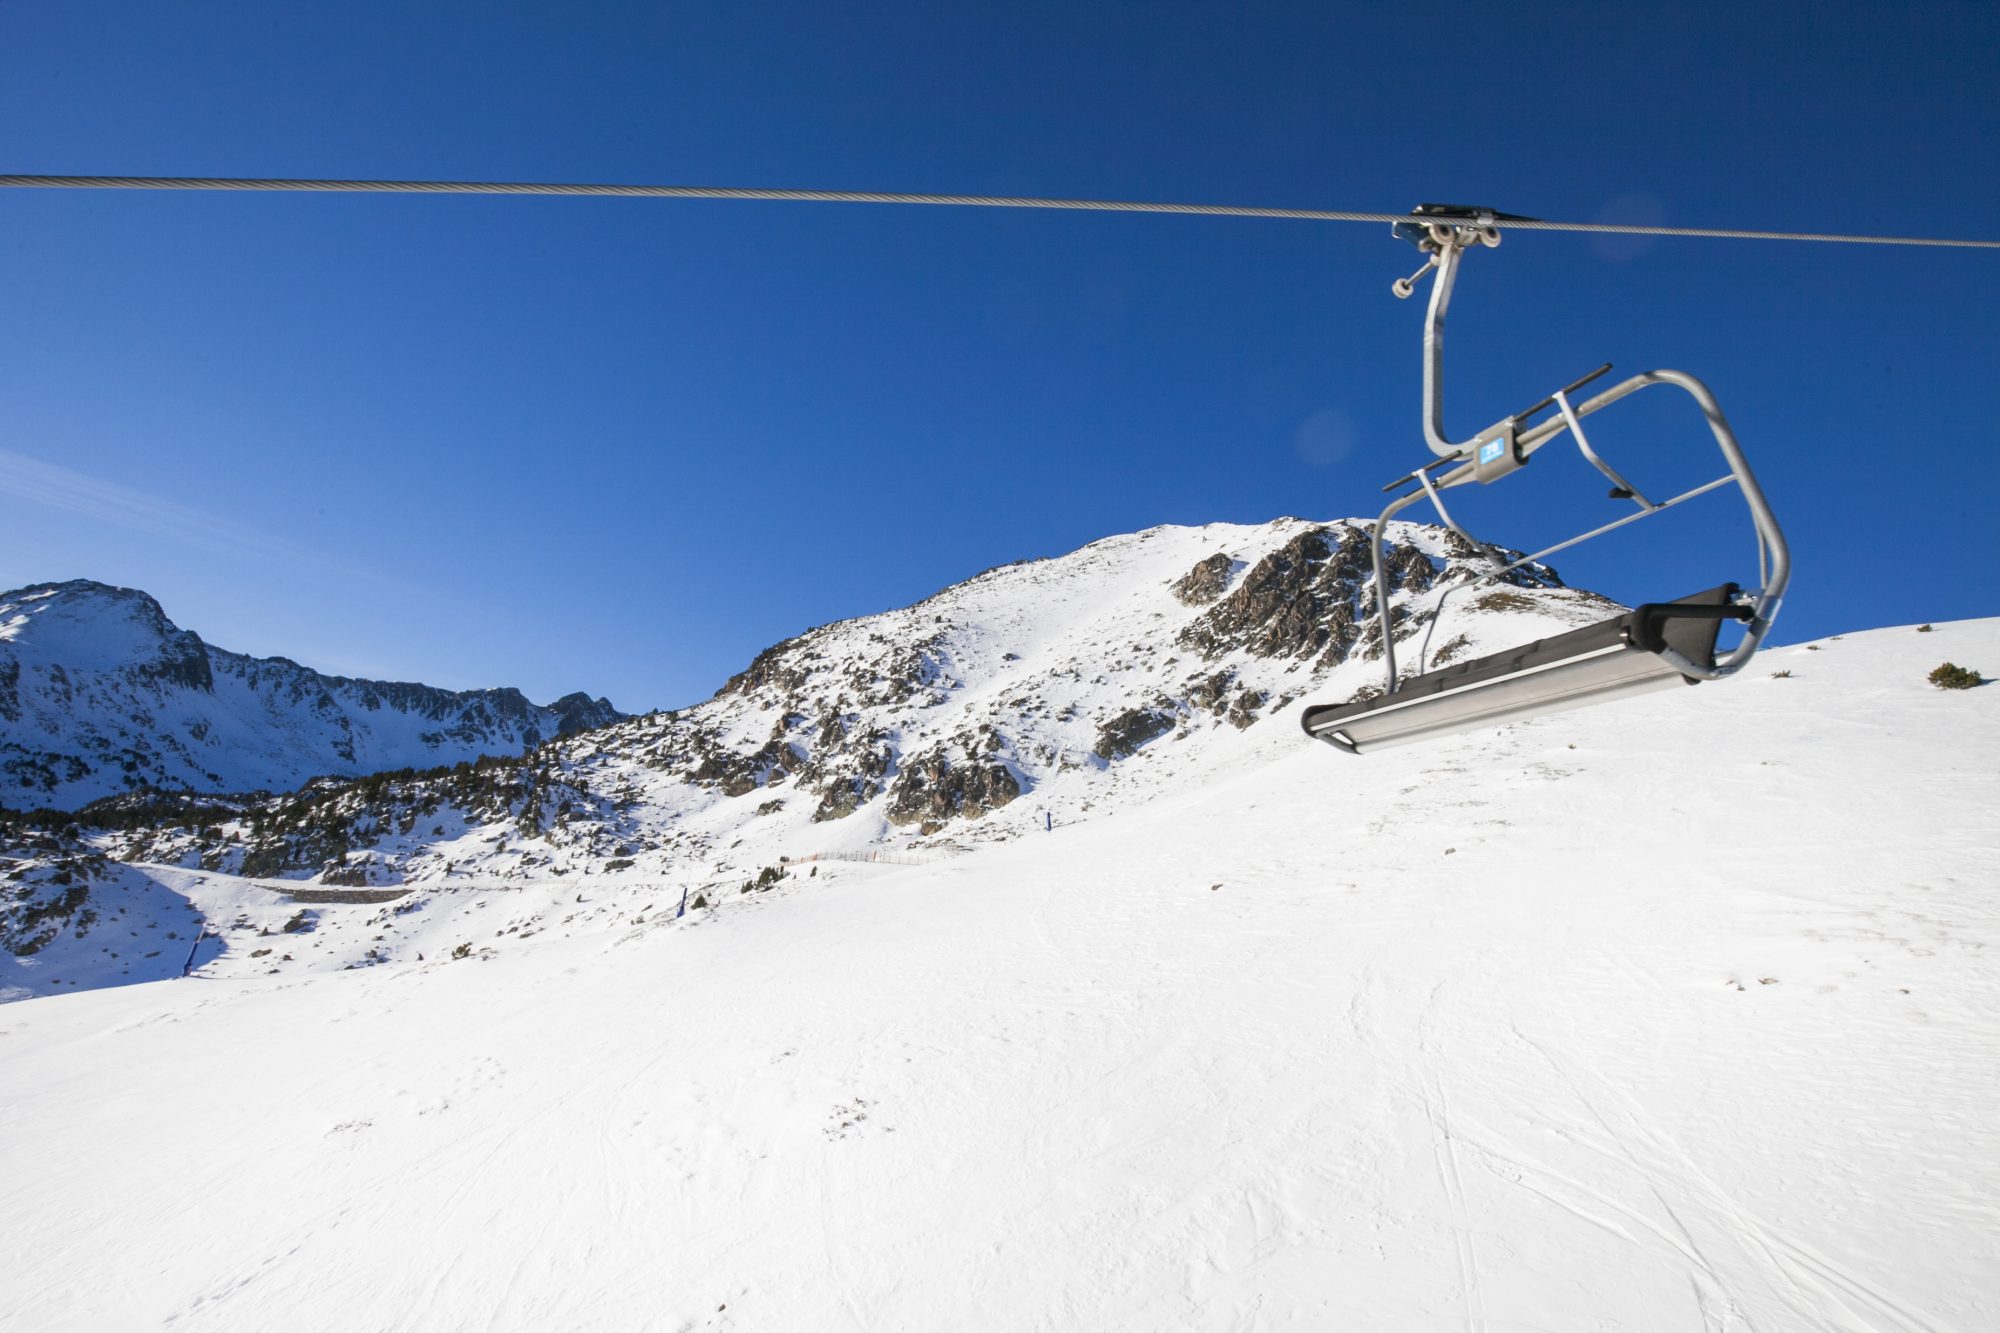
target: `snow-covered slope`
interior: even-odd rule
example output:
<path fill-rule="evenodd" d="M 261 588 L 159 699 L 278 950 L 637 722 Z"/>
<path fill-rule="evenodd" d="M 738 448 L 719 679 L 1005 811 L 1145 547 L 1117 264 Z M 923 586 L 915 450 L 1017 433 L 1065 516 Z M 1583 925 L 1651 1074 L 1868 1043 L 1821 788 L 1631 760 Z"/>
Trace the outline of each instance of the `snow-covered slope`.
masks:
<path fill-rule="evenodd" d="M 81 580 L 0 592 L 0 806 L 69 808 L 140 786 L 200 791 L 290 790 L 309 778 L 451 763 L 492 754 L 516 754 L 551 737 L 619 719 L 608 701 L 574 693 L 543 708 L 510 688 L 455 692 L 421 685 L 327 677 L 282 658 L 257 659 L 215 648 L 169 621 L 146 593 Z"/>
<path fill-rule="evenodd" d="M 352 885 L 397 886 L 584 873 L 620 861 L 657 875 L 721 877 L 808 853 L 885 848 L 936 851 L 1017 837 L 1035 827 L 1095 819 L 1255 761 L 1264 736 L 1289 744 L 1302 702 L 1379 688 L 1381 673 L 1365 535 L 1360 525 L 1287 519 L 1255 526 L 1166 527 L 1104 540 L 1062 557 L 994 569 L 909 608 L 824 626 L 768 649 L 707 702 L 679 713 L 642 717 L 547 744 L 517 763 L 348 786 L 325 783 L 230 820 L 202 821 L 171 851 L 155 839 L 147 859 Z M 1406 663 L 1489 651 L 1602 618 L 1613 609 L 1602 597 L 1561 586 L 1552 570 L 1522 571 L 1506 587 L 1468 588 L 1474 554 L 1441 528 L 1393 524 L 1392 596 Z"/>
<path fill-rule="evenodd" d="M 62 1329 L 1398 1329 L 1983 1330 L 2000 1323 L 1992 1107 L 2000 1102 L 2000 691 L 1936 691 L 1924 677 L 1942 659 L 1993 671 L 2000 621 L 1882 630 L 1771 651 L 1751 676 L 1359 760 L 1307 743 L 1284 717 L 1189 736 L 1186 782 L 1092 779 L 1090 816 L 911 867 L 822 860 L 747 894 L 709 859 L 466 882 L 440 877 L 389 903 L 296 903 L 222 871 L 127 864 L 165 913 L 184 894 L 229 938 L 192 980 L 109 988 L 0 1007 L 0 1327 Z M 838 831 L 802 820 L 767 849 Z M 683 876 L 710 902 L 674 919 Z M 324 971 L 260 972 L 281 951 Z"/>

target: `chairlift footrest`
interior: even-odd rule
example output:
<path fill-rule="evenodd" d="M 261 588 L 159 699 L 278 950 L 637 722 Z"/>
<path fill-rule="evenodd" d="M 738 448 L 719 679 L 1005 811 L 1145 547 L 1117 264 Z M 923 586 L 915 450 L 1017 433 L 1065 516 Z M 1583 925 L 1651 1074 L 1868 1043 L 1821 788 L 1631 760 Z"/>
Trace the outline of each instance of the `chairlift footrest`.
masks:
<path fill-rule="evenodd" d="M 1746 617 L 1736 600 L 1738 586 L 1730 583 L 1673 602 L 1646 604 L 1603 622 L 1405 679 L 1393 693 L 1351 703 L 1307 707 L 1300 720 L 1307 734 L 1352 754 L 1684 683 L 1697 684 L 1657 656 L 1668 647 L 1697 664 L 1712 665 L 1722 621 Z"/>

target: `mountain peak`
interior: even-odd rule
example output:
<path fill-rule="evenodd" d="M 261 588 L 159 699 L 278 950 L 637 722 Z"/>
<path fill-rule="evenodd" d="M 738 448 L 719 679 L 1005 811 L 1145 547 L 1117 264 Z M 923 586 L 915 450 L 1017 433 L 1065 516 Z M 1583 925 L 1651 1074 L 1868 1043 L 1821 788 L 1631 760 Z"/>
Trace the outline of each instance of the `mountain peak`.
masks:
<path fill-rule="evenodd" d="M 212 670 L 205 645 L 197 635 L 174 626 L 156 600 L 142 591 L 82 579 L 34 585 L 0 594 L 0 650 L 19 664 L 58 668 L 65 673 L 122 671 L 142 680 L 202 691 L 212 689 Z M 0 720 L 18 721 L 0 710 Z"/>
<path fill-rule="evenodd" d="M 176 627 L 155 599 L 143 591 L 79 579 L 34 584 L 0 594 L 0 806 L 74 805 L 141 787 L 203 792 L 290 789 L 319 774 L 355 778 L 373 772 L 519 753 L 549 740 L 623 718 L 608 700 L 573 694 L 543 709 L 511 687 L 459 692 L 420 685 L 325 676 L 284 657 L 253 658 L 210 647 L 195 633 Z"/>

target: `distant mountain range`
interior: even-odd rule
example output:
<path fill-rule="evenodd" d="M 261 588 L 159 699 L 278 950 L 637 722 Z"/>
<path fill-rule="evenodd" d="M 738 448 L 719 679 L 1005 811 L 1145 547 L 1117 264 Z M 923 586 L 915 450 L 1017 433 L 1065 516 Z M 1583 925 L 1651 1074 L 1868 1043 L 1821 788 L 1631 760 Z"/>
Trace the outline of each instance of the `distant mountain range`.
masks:
<path fill-rule="evenodd" d="M 765 649 L 703 704 L 624 719 L 607 702 L 574 695 L 539 709 L 511 689 L 468 693 L 329 678 L 289 662 L 227 654 L 174 627 L 146 594 L 78 582 L 0 594 L 0 762 L 16 807 L 94 802 L 75 815 L 0 818 L 0 954 L 0 997 L 173 974 L 187 956 L 187 908 L 159 886 L 167 873 L 240 879 L 247 904 L 283 890 L 301 902 L 385 903 L 355 953 L 239 940 L 232 953 L 269 968 L 368 966 L 401 953 L 402 920 L 475 885 L 516 887 L 603 875 L 727 896 L 776 883 L 799 858 L 935 857 L 1135 811 L 1155 800 L 1240 778 L 1310 744 L 1297 729 L 1305 700 L 1346 700 L 1382 686 L 1367 523 L 1284 518 L 1266 524 L 1160 528 L 1103 539 L 1063 556 L 996 567 L 908 607 L 819 627 Z M 1446 528 L 1392 523 L 1387 568 L 1394 631 L 1406 671 L 1476 656 L 1604 618 L 1617 607 L 1535 565 L 1481 587 L 1479 553 Z M 1327 754 L 1328 800 L 1380 770 Z M 296 933 L 306 922 L 250 915 L 246 929 Z"/>
<path fill-rule="evenodd" d="M 554 738 L 624 719 L 608 700 L 576 692 L 541 707 L 511 688 L 465 691 L 325 675 L 284 658 L 254 658 L 215 647 L 171 622 L 151 595 L 84 579 L 0 592 L 0 806 L 69 808 L 141 787 L 209 792 L 288 791 L 317 776 L 353 777 L 405 767 L 426 768 L 485 756 L 518 754 Z"/>
<path fill-rule="evenodd" d="M 92 819 L 183 826 L 190 843 L 149 841 L 143 858 L 259 876 L 318 877 L 346 885 L 405 884 L 442 876 L 563 874 L 603 863 L 659 868 L 765 864 L 798 850 L 929 846 L 1012 837 L 1030 825 L 1100 816 L 1298 743 L 1297 708 L 1306 698 L 1348 699 L 1381 684 L 1366 524 L 1282 519 L 1266 524 L 1160 528 L 1101 540 L 1065 556 L 994 568 L 909 607 L 823 626 L 768 648 L 699 706 L 625 720 L 577 695 L 539 713 L 510 691 L 474 696 L 324 679 L 295 667 L 226 658 L 177 635 L 143 596 L 96 590 L 75 599 L 78 629 L 36 681 L 42 699 L 77 677 L 89 643 L 124 635 L 92 658 L 105 696 L 89 710 L 103 765 L 143 752 L 135 777 L 166 770 L 182 788 L 294 787 L 299 774 L 448 762 L 480 750 L 512 756 L 452 772 L 319 783 L 241 809 L 203 815 L 127 802 Z M 1615 606 L 1538 566 L 1513 572 L 1504 587 L 1470 588 L 1479 554 L 1443 527 L 1394 523 L 1387 555 L 1391 600 L 1406 669 L 1478 655 L 1604 618 Z M 215 700 L 250 693 L 261 727 L 222 733 Z M 74 797 L 92 789 L 33 752 L 25 776 Z M 46 589 L 11 613 L 53 631 L 54 610 L 73 599 Z M 232 750 L 283 739 L 283 764 Z M 76 753 L 75 727 L 41 748 Z"/>

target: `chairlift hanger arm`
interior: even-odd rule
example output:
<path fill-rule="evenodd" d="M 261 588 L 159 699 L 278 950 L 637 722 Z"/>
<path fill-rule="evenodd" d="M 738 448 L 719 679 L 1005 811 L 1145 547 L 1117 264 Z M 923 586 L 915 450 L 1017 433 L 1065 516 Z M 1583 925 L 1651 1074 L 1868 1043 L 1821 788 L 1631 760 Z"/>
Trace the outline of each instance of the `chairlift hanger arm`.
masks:
<path fill-rule="evenodd" d="M 1391 234 L 1414 243 L 1429 259 L 1417 273 L 1392 285 L 1399 299 L 1412 295 L 1414 284 L 1428 273 L 1434 274 L 1426 318 L 1424 342 L 1423 421 L 1426 443 L 1439 457 L 1459 457 L 1470 451 L 1478 437 L 1453 443 L 1444 429 L 1442 400 L 1444 329 L 1462 251 L 1473 245 L 1492 247 L 1499 245 L 1498 215 L 1491 210 L 1423 203 L 1414 211 L 1411 221 L 1395 224 Z"/>

